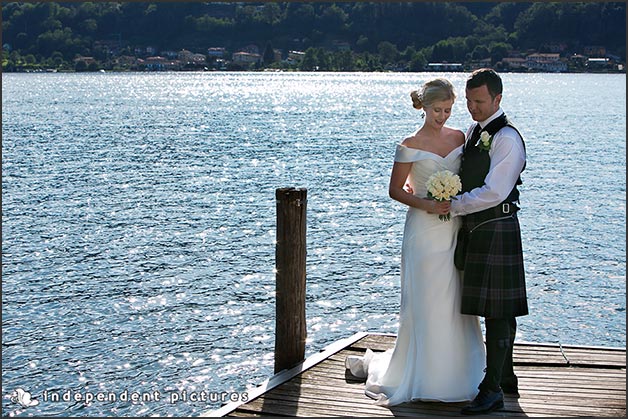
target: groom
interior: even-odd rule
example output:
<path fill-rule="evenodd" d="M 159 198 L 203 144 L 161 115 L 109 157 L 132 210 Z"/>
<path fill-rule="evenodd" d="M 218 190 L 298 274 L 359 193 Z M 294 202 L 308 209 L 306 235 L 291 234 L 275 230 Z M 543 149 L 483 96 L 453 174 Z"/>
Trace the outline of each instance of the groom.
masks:
<path fill-rule="evenodd" d="M 467 80 L 466 87 L 467 107 L 473 120 L 477 122 L 466 141 L 460 172 L 463 190 L 451 204 L 451 215 L 462 215 L 462 232 L 466 240 L 466 251 L 459 269 L 463 269 L 462 314 L 485 316 L 486 344 L 486 365 L 485 376 L 479 387 L 479 393 L 473 401 L 462 409 L 461 413 L 467 415 L 480 414 L 503 408 L 504 393 L 518 393 L 518 381 L 513 369 L 512 354 L 516 331 L 516 317 L 528 314 L 521 236 L 519 222 L 517 216 L 519 197 L 517 186 L 521 184 L 520 174 L 524 170 L 526 161 L 525 145 L 519 132 L 509 121 L 500 106 L 502 95 L 502 80 L 494 70 L 485 68 L 474 71 Z"/>

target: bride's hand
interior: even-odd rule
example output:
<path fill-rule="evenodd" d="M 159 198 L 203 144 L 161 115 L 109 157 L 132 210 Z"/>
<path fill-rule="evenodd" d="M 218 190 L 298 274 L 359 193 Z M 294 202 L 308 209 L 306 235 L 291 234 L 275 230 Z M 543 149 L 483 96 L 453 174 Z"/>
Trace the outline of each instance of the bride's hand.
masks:
<path fill-rule="evenodd" d="M 409 183 L 406 183 L 404 186 L 404 190 L 408 193 L 413 195 L 414 193 L 413 189 L 412 188 Z"/>

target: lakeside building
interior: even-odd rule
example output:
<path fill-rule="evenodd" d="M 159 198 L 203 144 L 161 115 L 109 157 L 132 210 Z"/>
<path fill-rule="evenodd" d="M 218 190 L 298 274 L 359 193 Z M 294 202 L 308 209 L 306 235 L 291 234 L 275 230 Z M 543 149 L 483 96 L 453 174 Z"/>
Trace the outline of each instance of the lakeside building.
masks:
<path fill-rule="evenodd" d="M 142 64 L 145 69 L 149 71 L 175 71 L 181 69 L 181 65 L 180 61 L 176 60 L 171 60 L 161 56 L 152 56 L 145 59 Z"/>
<path fill-rule="evenodd" d="M 476 60 L 472 61 L 469 66 L 471 70 L 479 69 L 480 68 L 491 67 L 492 62 L 491 58 L 484 58 L 486 59 Z"/>
<path fill-rule="evenodd" d="M 209 57 L 216 58 L 222 58 L 227 55 L 226 54 L 226 49 L 223 47 L 211 47 L 207 49 L 207 54 Z"/>
<path fill-rule="evenodd" d="M 462 71 L 464 70 L 463 65 L 462 63 L 428 63 L 426 69 L 430 71 Z"/>
<path fill-rule="evenodd" d="M 160 54 L 161 55 L 166 57 L 170 59 L 177 59 L 178 55 L 179 54 L 175 51 L 168 50 L 164 51 L 161 51 Z"/>
<path fill-rule="evenodd" d="M 534 71 L 553 72 L 566 72 L 568 69 L 567 63 L 561 60 L 559 53 L 538 53 L 534 54 L 531 54 L 526 57 L 526 67 L 530 70 Z"/>
<path fill-rule="evenodd" d="M 162 71 L 195 70 L 238 70 L 258 68 L 264 61 L 259 46 L 253 43 L 247 44 L 233 53 L 223 46 L 208 47 L 203 53 L 195 53 L 187 49 L 158 51 L 154 46 L 131 46 L 115 55 L 109 46 L 113 46 L 115 42 L 95 41 L 95 45 L 108 51 L 106 58 L 99 61 L 94 57 L 76 56 L 73 60 L 74 67 L 80 66 L 80 71 L 95 71 L 100 68 L 117 71 L 132 70 Z M 604 46 L 585 46 L 582 53 L 565 53 L 566 45 L 545 45 L 545 49 L 559 52 L 540 53 L 532 49 L 525 52 L 514 50 L 506 52 L 509 55 L 495 62 L 496 57 L 487 57 L 483 59 L 461 62 L 430 62 L 421 71 L 448 71 L 455 72 L 495 66 L 505 71 L 524 72 L 625 72 L 625 65 L 620 57 L 609 53 Z M 265 59 L 292 69 L 297 68 L 306 55 L 304 51 L 290 50 L 285 54 L 281 49 L 273 48 L 273 56 Z M 32 64 L 16 63 L 8 65 L 6 71 L 42 71 L 38 67 L 38 63 Z M 408 62 L 400 61 L 383 63 L 383 69 L 387 71 L 408 71 Z M 348 41 L 332 40 L 333 51 L 348 51 L 354 59 L 360 55 L 350 50 Z M 3 49 L 7 52 L 12 50 L 11 44 L 4 44 Z"/>
<path fill-rule="evenodd" d="M 75 66 L 78 62 L 82 62 L 86 64 L 84 65 L 88 65 L 96 63 L 96 61 L 94 57 L 88 56 L 79 56 L 74 59 Z"/>
<path fill-rule="evenodd" d="M 604 57 L 599 58 L 588 58 L 586 65 L 587 68 L 592 71 L 599 71 L 612 69 L 613 65 L 612 61 L 608 58 Z"/>
<path fill-rule="evenodd" d="M 256 64 L 261 62 L 262 57 L 260 54 L 240 51 L 232 54 L 232 59 L 233 63 L 238 64 L 245 64 L 243 65 Z"/>
<path fill-rule="evenodd" d="M 526 67 L 526 61 L 528 61 L 524 58 L 516 57 L 507 57 L 502 59 L 502 62 L 507 65 L 509 69 L 514 70 L 518 70 L 525 69 Z"/>
<path fill-rule="evenodd" d="M 299 63 L 304 58 L 305 54 L 305 52 L 301 51 L 290 50 L 286 59 L 286 62 L 291 63 Z"/>
<path fill-rule="evenodd" d="M 116 66 L 123 69 L 134 70 L 138 70 L 139 66 L 144 64 L 144 60 L 142 60 L 134 56 L 123 55 L 118 57 L 113 61 Z"/>

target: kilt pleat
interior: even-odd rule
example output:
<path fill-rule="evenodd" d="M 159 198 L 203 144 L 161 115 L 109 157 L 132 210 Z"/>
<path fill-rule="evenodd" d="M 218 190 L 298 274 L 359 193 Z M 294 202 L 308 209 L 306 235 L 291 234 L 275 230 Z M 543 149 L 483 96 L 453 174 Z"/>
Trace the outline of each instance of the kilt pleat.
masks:
<path fill-rule="evenodd" d="M 472 216 L 464 217 L 464 227 L 469 231 L 474 230 L 469 238 L 465 267 L 463 274 L 462 307 L 462 313 L 492 318 L 506 318 L 527 315 L 528 311 L 522 246 L 519 222 L 516 214 L 511 217 L 486 223 L 473 230 L 482 220 L 474 220 Z"/>

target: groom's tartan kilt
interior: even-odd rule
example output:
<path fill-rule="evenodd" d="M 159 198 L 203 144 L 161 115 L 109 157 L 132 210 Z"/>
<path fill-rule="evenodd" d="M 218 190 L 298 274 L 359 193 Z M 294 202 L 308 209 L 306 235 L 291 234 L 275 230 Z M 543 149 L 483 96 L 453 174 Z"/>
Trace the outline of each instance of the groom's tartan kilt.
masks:
<path fill-rule="evenodd" d="M 462 313 L 491 318 L 509 318 L 528 314 L 521 236 L 519 222 L 515 213 L 512 217 L 502 220 L 491 221 L 479 227 L 470 234 L 467 250 L 466 260 L 463 276 L 462 305 Z M 468 215 L 463 217 L 463 227 L 470 231 L 484 220 Z"/>

